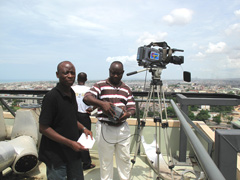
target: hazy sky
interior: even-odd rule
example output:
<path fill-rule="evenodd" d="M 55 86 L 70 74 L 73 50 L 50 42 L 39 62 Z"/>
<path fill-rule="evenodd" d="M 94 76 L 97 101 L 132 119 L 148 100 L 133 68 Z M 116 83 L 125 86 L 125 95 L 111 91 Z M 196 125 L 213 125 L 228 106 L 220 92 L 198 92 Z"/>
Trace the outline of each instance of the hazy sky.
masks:
<path fill-rule="evenodd" d="M 181 79 L 183 70 L 192 72 L 192 78 L 240 78 L 240 0 L 213 0 L 209 1 L 199 0 L 128 0 L 34 0 L 0 0 L 0 81 L 7 80 L 57 80 L 55 73 L 57 65 L 60 61 L 69 60 L 74 64 L 77 72 L 86 71 L 89 80 L 107 79 L 110 62 L 117 60 L 122 61 L 125 67 L 125 74 L 123 79 L 144 79 L 146 74 L 150 77 L 150 73 L 143 72 L 127 77 L 126 73 L 144 68 L 137 65 L 136 56 L 138 47 L 154 42 L 166 41 L 171 48 L 183 49 L 185 52 L 175 52 L 176 56 L 185 56 L 184 64 L 180 65 L 167 64 L 167 68 L 162 73 L 162 79 Z"/>

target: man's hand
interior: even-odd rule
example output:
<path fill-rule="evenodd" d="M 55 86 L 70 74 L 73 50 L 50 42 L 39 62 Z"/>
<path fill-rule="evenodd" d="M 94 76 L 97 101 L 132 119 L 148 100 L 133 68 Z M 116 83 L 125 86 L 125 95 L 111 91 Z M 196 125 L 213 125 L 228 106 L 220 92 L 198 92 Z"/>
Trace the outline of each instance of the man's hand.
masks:
<path fill-rule="evenodd" d="M 119 119 L 120 122 L 124 121 L 128 118 L 130 118 L 133 112 L 131 111 L 127 111 L 123 108 L 122 108 L 124 112 L 124 113 Z"/>
<path fill-rule="evenodd" d="M 91 114 L 91 113 L 93 110 L 90 106 L 87 110 L 86 108 L 86 112 L 89 114 Z"/>
<path fill-rule="evenodd" d="M 83 130 L 83 132 L 86 136 L 87 139 L 89 134 L 91 137 L 91 139 L 93 139 L 92 134 L 92 132 L 86 128 Z"/>
<path fill-rule="evenodd" d="M 111 106 L 113 106 L 113 103 L 105 101 L 100 100 L 93 96 L 89 95 L 85 95 L 83 100 L 85 104 L 92 105 L 95 107 L 100 107 L 105 115 L 106 114 L 107 114 L 113 117 L 114 117 L 115 113 Z"/>
<path fill-rule="evenodd" d="M 129 118 L 128 112 L 124 112 L 124 113 L 119 119 L 120 123 L 121 122 L 127 119 L 128 118 Z"/>
<path fill-rule="evenodd" d="M 50 127 L 49 126 L 40 124 L 39 129 L 41 133 L 49 138 L 54 141 L 65 145 L 71 148 L 75 151 L 88 150 L 81 145 L 81 144 L 76 141 L 71 140 L 61 135 L 54 130 Z"/>
<path fill-rule="evenodd" d="M 73 150 L 77 152 L 85 150 L 89 150 L 83 146 L 78 142 L 76 141 L 72 141 L 71 144 L 71 146 L 70 146 Z"/>
<path fill-rule="evenodd" d="M 104 114 L 107 114 L 113 117 L 115 116 L 115 112 L 112 107 L 113 105 L 113 103 L 104 101 L 102 101 L 101 105 L 102 111 L 103 109 Z"/>

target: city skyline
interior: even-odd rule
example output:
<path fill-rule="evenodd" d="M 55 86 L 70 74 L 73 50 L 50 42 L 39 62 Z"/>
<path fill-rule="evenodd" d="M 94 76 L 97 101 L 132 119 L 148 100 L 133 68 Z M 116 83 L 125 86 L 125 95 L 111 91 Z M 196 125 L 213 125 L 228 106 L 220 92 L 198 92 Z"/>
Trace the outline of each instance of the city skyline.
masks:
<path fill-rule="evenodd" d="M 235 88 L 240 88 L 240 78 L 219 79 L 202 79 L 194 78 L 196 79 L 191 79 L 191 82 L 186 82 L 182 79 L 162 79 L 163 85 L 168 84 L 178 84 L 185 83 L 190 84 L 194 83 L 203 84 L 227 84 L 234 85 L 237 87 Z M 37 83 L 58 83 L 58 79 L 56 79 L 54 80 L 32 80 L 0 80 L 0 85 L 9 84 L 17 84 L 22 83 L 26 84 Z M 122 81 L 127 83 L 132 82 L 139 82 L 149 84 L 151 83 L 151 79 L 127 79 L 127 80 L 123 78 Z M 92 84 L 100 80 L 101 79 L 96 79 L 94 80 L 89 80 L 85 83 L 93 85 Z M 77 80 L 76 78 L 74 84 L 77 84 Z"/>
<path fill-rule="evenodd" d="M 76 66 L 76 72 L 87 72 L 89 80 L 104 79 L 108 77 L 108 70 L 111 62 L 117 60 L 123 62 L 125 70 L 124 80 L 145 79 L 146 73 L 150 80 L 150 74 L 144 72 L 131 76 L 126 76 L 127 73 L 143 69 L 136 61 L 138 47 L 154 42 L 167 42 L 170 47 L 184 50 L 184 52 L 175 52 L 175 56 L 184 56 L 184 62 L 181 66 L 170 63 L 162 73 L 162 80 L 175 79 L 182 79 L 182 71 L 188 71 L 192 73 L 192 78 L 205 79 L 218 79 L 239 78 L 240 57 L 238 40 L 240 36 L 240 2 L 236 0 L 224 1 L 214 0 L 206 4 L 200 0 L 193 1 L 185 0 L 180 2 L 175 0 L 171 1 L 153 0 L 148 1 L 138 0 L 129 1 L 125 0 L 108 1 L 104 0 L 97 1 L 93 0 L 89 1 L 73 0 L 65 1 L 53 0 L 49 1 L 9 0 L 0 2 L 0 35 L 1 39 L 0 48 L 0 82 L 17 80 L 36 81 L 56 80 L 55 72 L 58 63 L 65 60 L 71 61 Z"/>
<path fill-rule="evenodd" d="M 183 80 L 174 79 L 168 80 L 162 80 L 163 84 L 163 86 L 167 85 L 176 84 L 188 84 L 209 85 L 217 85 L 222 84 L 235 86 L 236 88 L 240 88 L 240 78 L 231 78 L 227 79 L 219 79 L 215 80 L 211 79 L 192 79 L 192 81 L 190 82 L 186 82 Z M 29 85 L 42 84 L 52 84 L 54 85 L 59 82 L 58 79 L 54 79 L 56 80 L 42 81 L 0 81 L 0 86 L 7 85 L 16 84 L 14 85 L 23 84 Z M 150 79 L 146 80 L 136 79 L 130 80 L 126 80 L 122 79 L 122 81 L 126 82 L 128 85 L 128 83 L 135 84 L 145 84 L 150 85 L 151 81 Z M 92 84 L 91 85 L 100 80 L 95 79 L 97 80 L 87 80 L 86 85 Z M 77 79 L 75 79 L 74 85 L 77 84 Z"/>

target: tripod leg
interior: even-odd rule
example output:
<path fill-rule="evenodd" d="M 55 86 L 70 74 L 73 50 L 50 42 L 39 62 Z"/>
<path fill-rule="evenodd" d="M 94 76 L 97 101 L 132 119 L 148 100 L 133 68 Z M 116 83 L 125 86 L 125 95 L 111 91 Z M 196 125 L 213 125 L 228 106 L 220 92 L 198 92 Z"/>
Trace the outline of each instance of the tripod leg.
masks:
<path fill-rule="evenodd" d="M 146 107 L 144 111 L 143 118 L 144 121 L 146 121 L 146 118 L 148 114 L 150 102 L 154 91 L 154 86 L 151 85 L 151 89 L 149 93 L 148 92 L 148 97 L 146 103 Z"/>
<path fill-rule="evenodd" d="M 133 159 L 131 160 L 132 164 L 132 165 L 131 172 L 136 161 L 136 159 L 140 146 L 141 138 L 144 126 L 145 126 L 145 121 L 142 121 L 140 127 L 140 129 L 138 129 L 138 134 L 137 138 L 136 143 L 135 151 Z M 131 174 L 132 174 L 130 171 L 130 178 L 128 179 L 131 179 Z"/>
<path fill-rule="evenodd" d="M 140 145 L 142 133 L 144 126 L 145 126 L 145 122 L 140 122 L 143 124 L 144 124 L 143 126 L 142 124 L 140 129 L 138 129 L 138 134 L 136 142 L 136 146 L 134 155 L 134 159 L 131 160 L 132 163 L 135 164 L 137 155 L 140 147 Z"/>
<path fill-rule="evenodd" d="M 134 165 L 136 161 L 136 159 L 140 146 L 141 138 L 143 130 L 144 126 L 145 128 L 146 118 L 148 113 L 150 101 L 151 101 L 152 93 L 154 90 L 154 88 L 151 84 L 151 89 L 149 93 L 148 92 L 148 97 L 146 103 L 146 107 L 143 114 L 143 121 L 139 120 L 138 123 L 140 123 L 140 126 L 137 127 L 141 127 L 137 129 L 137 133 L 136 144 L 134 156 L 132 160 L 131 159 L 132 165 L 132 169 L 130 170 L 132 170 Z M 131 178 L 131 172 L 130 174 L 130 180 Z"/>
<path fill-rule="evenodd" d="M 157 179 L 160 179 L 160 158 L 161 150 L 160 152 L 161 146 L 161 130 L 160 126 L 162 119 L 162 102 L 160 98 L 159 99 L 159 94 L 161 93 L 158 85 L 156 85 L 157 93 L 158 104 L 160 117 L 159 121 L 156 121 L 155 124 L 156 140 L 156 146 L 157 162 L 157 167 L 158 167 L 157 171 L 158 175 Z M 155 104 L 154 105 L 155 107 Z"/>
<path fill-rule="evenodd" d="M 166 123 L 162 123 L 163 133 L 164 131 L 164 136 L 166 147 L 167 156 L 168 162 L 168 166 L 171 171 L 172 180 L 173 179 L 174 179 L 173 175 L 173 171 L 174 165 L 172 155 L 171 148 L 169 146 L 169 141 L 170 143 L 168 132 L 167 133 L 168 121 L 167 110 L 166 106 L 165 97 L 164 90 L 163 92 L 162 86 L 160 86 L 160 90 L 161 94 L 160 98 L 161 100 L 163 99 L 164 108 L 166 119 Z"/>

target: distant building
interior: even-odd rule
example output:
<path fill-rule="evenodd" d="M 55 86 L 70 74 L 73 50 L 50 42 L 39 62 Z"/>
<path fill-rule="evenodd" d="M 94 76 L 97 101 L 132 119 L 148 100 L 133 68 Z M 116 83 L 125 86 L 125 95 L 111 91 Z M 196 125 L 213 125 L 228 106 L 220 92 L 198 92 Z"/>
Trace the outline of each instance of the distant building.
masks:
<path fill-rule="evenodd" d="M 201 105 L 201 109 L 203 110 L 207 110 L 210 111 L 210 105 Z"/>

